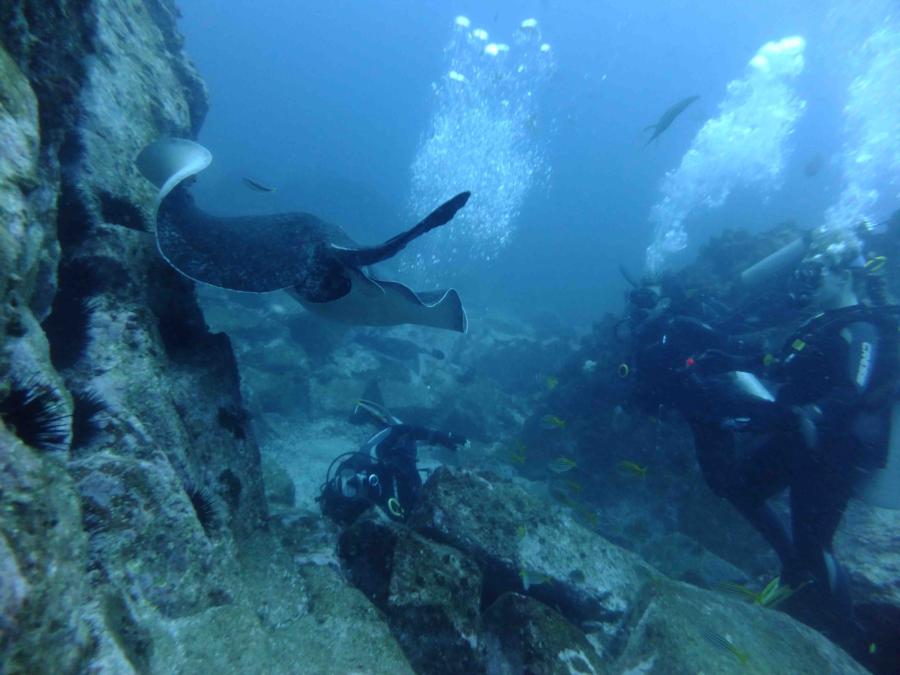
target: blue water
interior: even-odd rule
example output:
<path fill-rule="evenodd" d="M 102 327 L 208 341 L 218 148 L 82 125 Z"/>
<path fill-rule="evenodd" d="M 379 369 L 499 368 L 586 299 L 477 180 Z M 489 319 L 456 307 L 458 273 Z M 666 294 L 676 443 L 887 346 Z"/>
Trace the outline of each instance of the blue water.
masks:
<path fill-rule="evenodd" d="M 371 244 L 397 233 L 456 191 L 473 190 L 473 200 L 457 222 L 415 244 L 392 264 L 412 282 L 457 286 L 470 306 L 526 314 L 548 309 L 577 324 L 619 308 L 624 287 L 619 264 L 641 274 L 648 263 L 648 248 L 673 226 L 672 211 L 658 206 L 679 201 L 681 250 L 666 251 L 654 264 L 661 269 L 682 265 L 709 237 L 729 226 L 763 230 L 787 219 L 809 228 L 825 225 L 840 231 L 860 218 L 885 218 L 900 202 L 900 11 L 893 2 L 740 2 L 688 1 L 605 3 L 576 0 L 456 2 L 414 0 L 293 2 L 185 0 L 181 4 L 186 47 L 210 89 L 211 110 L 199 138 L 216 157 L 197 189 L 202 202 L 219 212 L 305 210 L 341 224 L 357 240 Z M 767 43 L 792 37 L 803 38 L 792 72 L 768 78 L 749 63 Z M 694 93 L 701 96 L 648 148 L 643 130 L 674 103 Z M 265 196 L 239 188 L 242 175 L 279 187 Z M 749 120 L 753 129 L 735 133 L 734 119 Z M 665 175 L 692 161 L 694 166 L 667 181 Z M 458 132 L 435 136 L 439 121 L 453 128 Z M 483 49 L 491 44 L 511 47 L 492 55 Z M 711 179 L 714 195 L 694 177 Z M 812 177 L 805 170 L 812 161 L 821 167 Z M 461 81 L 448 75 L 462 62 Z"/>

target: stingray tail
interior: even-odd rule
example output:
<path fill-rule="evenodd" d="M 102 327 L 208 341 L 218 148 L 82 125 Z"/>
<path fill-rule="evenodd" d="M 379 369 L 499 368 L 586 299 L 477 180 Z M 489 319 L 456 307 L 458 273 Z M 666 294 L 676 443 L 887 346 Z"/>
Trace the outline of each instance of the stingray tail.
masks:
<path fill-rule="evenodd" d="M 355 249 L 350 249 L 333 245 L 334 252 L 345 264 L 361 267 L 379 262 L 392 257 L 405 247 L 409 242 L 433 229 L 449 222 L 455 215 L 467 202 L 471 193 L 467 191 L 459 194 L 449 200 L 430 213 L 426 218 L 410 229 L 377 246 Z"/>

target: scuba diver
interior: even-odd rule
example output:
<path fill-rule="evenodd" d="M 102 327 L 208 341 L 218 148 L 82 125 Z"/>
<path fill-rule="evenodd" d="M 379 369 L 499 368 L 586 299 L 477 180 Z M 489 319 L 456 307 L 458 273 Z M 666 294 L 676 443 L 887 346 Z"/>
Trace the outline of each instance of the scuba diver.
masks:
<path fill-rule="evenodd" d="M 658 286 L 645 285 L 632 291 L 630 298 L 631 344 L 631 370 L 634 374 L 633 401 L 649 413 L 657 415 L 662 407 L 676 410 L 687 423 L 693 435 L 696 456 L 705 480 L 715 494 L 728 500 L 764 537 L 778 555 L 784 568 L 795 568 L 797 558 L 789 532 L 767 501 L 786 487 L 783 481 L 774 481 L 772 463 L 757 456 L 765 447 L 746 449 L 745 435 L 780 425 L 782 413 L 772 394 L 754 374 L 763 370 L 763 349 L 759 344 L 726 334 L 697 317 L 682 313 L 686 309 L 660 293 Z"/>
<path fill-rule="evenodd" d="M 816 611 L 825 617 L 825 629 L 859 649 L 862 633 L 854 621 L 847 577 L 832 553 L 832 540 L 852 493 L 889 508 L 900 508 L 900 333 L 900 308 L 888 304 L 884 284 L 872 281 L 875 273 L 883 266 L 884 256 L 859 256 L 851 245 L 818 245 L 814 242 L 788 279 L 789 297 L 797 313 L 813 308 L 821 312 L 800 326 L 786 341 L 778 359 L 758 345 L 749 344 L 695 318 L 677 314 L 668 307 L 638 307 L 632 331 L 639 400 L 677 408 L 692 429 L 700 468 L 713 491 L 731 502 L 766 539 L 781 559 L 782 581 L 795 589 L 808 584 Z M 766 500 L 790 487 L 791 529 L 787 530 Z M 766 375 L 779 385 L 774 396 L 756 375 Z M 862 304 L 857 291 L 866 292 L 874 305 Z"/>
<path fill-rule="evenodd" d="M 417 442 L 439 445 L 452 450 L 468 445 L 467 439 L 461 435 L 420 426 L 405 424 L 374 402 L 358 401 L 357 410 L 362 409 L 387 426 L 370 438 L 357 450 L 341 454 L 332 461 L 317 499 L 324 514 L 336 523 L 347 526 L 372 505 L 378 506 L 390 519 L 403 521 L 415 503 L 423 483 L 417 463 Z"/>

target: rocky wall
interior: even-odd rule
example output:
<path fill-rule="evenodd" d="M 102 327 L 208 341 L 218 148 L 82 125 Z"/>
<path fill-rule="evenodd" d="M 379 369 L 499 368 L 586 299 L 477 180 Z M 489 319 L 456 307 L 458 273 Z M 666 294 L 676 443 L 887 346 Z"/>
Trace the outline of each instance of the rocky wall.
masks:
<path fill-rule="evenodd" d="M 137 173 L 132 160 L 146 143 L 162 135 L 194 136 L 207 110 L 206 89 L 182 51 L 174 4 L 165 0 L 11 1 L 0 8 L 0 448 L 0 670 L 10 672 L 142 671 L 152 662 L 153 634 L 164 621 L 231 604 L 239 594 L 236 549 L 266 518 L 258 448 L 243 412 L 237 369 L 228 338 L 208 332 L 190 284 L 166 266 L 156 251 L 152 225 L 153 189 Z"/>

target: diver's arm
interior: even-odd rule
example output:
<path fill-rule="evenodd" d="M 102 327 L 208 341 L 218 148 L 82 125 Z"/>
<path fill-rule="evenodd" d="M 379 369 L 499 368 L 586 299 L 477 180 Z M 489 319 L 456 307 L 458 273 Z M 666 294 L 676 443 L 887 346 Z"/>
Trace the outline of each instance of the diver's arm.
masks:
<path fill-rule="evenodd" d="M 693 351 L 693 356 L 683 365 L 700 375 L 712 375 L 734 371 L 744 371 L 762 375 L 764 368 L 764 351 L 760 345 L 748 340 L 720 332 L 709 325 L 692 317 L 676 317 L 672 323 L 672 332 L 677 332 L 679 341 L 685 348 Z"/>
<path fill-rule="evenodd" d="M 830 392 L 822 399 L 815 402 L 826 420 L 842 421 L 864 404 L 873 387 L 876 371 L 881 365 L 881 336 L 877 326 L 868 322 L 856 322 L 845 327 L 844 332 L 848 341 L 848 352 L 842 375 Z"/>
<path fill-rule="evenodd" d="M 397 433 L 402 434 L 411 440 L 417 442 L 422 442 L 431 445 L 440 445 L 452 450 L 455 450 L 464 445 L 469 441 L 463 436 L 450 432 L 446 432 L 427 427 L 407 424 L 400 424 L 392 427 Z"/>
<path fill-rule="evenodd" d="M 843 356 L 843 363 L 837 364 L 833 381 L 826 394 L 814 400 L 804 400 L 802 388 L 795 382 L 788 385 L 778 399 L 788 404 L 795 403 L 791 407 L 798 417 L 799 426 L 810 447 L 817 444 L 820 430 L 843 431 L 860 408 L 866 405 L 866 400 L 873 390 L 876 370 L 880 367 L 882 341 L 878 327 L 871 323 L 862 321 L 845 326 L 841 338 L 847 341 L 847 350 Z"/>

